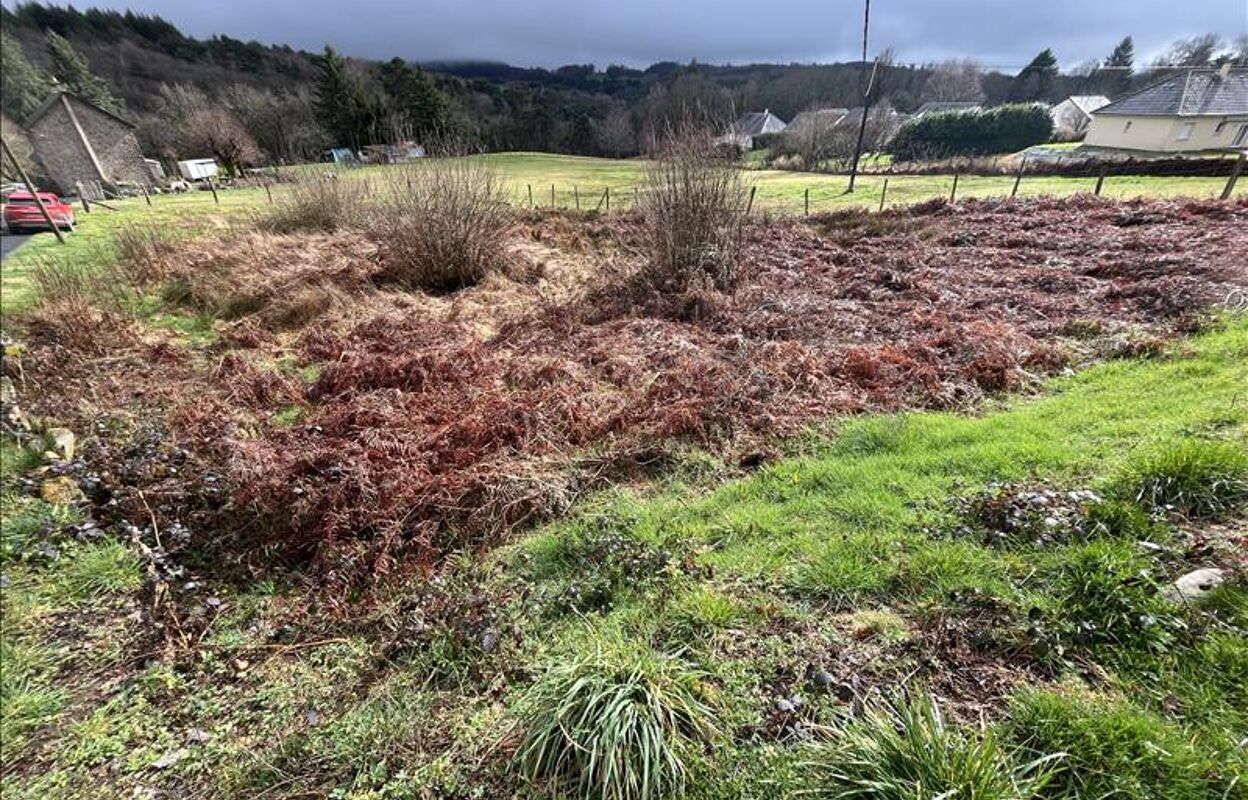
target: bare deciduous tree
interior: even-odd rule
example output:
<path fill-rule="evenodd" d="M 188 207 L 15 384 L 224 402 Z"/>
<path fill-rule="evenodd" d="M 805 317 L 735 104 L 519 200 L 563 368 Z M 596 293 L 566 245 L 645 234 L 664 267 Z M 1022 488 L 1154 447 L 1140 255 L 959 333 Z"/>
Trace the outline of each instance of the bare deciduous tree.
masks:
<path fill-rule="evenodd" d="M 932 73 L 923 86 L 921 96 L 924 101 L 935 102 L 982 102 L 984 98 L 982 86 L 982 70 L 978 64 L 971 60 L 949 60 L 931 67 Z"/>
<path fill-rule="evenodd" d="M 260 160 L 262 153 L 248 130 L 233 113 L 223 108 L 212 108 L 193 112 L 186 122 L 185 146 L 212 155 L 229 174 L 241 174 L 243 168 Z"/>

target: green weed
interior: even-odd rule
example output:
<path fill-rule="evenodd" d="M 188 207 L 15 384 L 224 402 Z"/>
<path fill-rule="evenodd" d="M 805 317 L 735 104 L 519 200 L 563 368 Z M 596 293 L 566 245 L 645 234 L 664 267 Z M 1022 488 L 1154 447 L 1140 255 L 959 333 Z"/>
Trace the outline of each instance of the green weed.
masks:
<path fill-rule="evenodd" d="M 975 733 L 947 724 L 933 698 L 923 695 L 897 697 L 870 707 L 862 716 L 853 719 L 833 731 L 834 742 L 816 749 L 806 764 L 811 776 L 808 794 L 821 798 L 872 800 L 917 800 L 921 798 L 941 798 L 945 800 L 1029 800 L 1037 795 L 1052 778 L 1062 755 L 1048 752 L 1022 764 L 1012 751 L 1003 746 L 992 731 Z"/>
<path fill-rule="evenodd" d="M 689 771 L 686 761 L 692 744 L 717 736 L 717 722 L 700 674 L 673 657 L 652 653 L 647 647 L 613 642 L 593 653 L 574 655 L 551 666 L 525 698 L 523 715 L 524 738 L 518 758 L 526 778 L 562 787 L 574 797 L 607 800 L 655 800 L 682 794 Z"/>
<path fill-rule="evenodd" d="M 1034 755 L 1061 751 L 1068 754 L 1064 768 L 1045 793 L 1045 797 L 1064 800 L 1082 800 L 1086 798 L 1111 798 L 1125 800 L 1224 800 L 1242 796 L 1246 787 L 1240 782 L 1248 763 L 1242 753 L 1223 759 L 1197 746 L 1183 730 L 1154 713 L 1142 711 L 1124 702 L 1076 691 L 1054 691 L 1033 689 L 1020 692 L 1011 703 L 1007 728 L 1010 736 Z"/>
<path fill-rule="evenodd" d="M 1186 439 L 1177 444 L 1150 452 L 1132 460 L 1118 478 L 1115 485 L 1120 494 L 1127 496 L 1151 510 L 1173 512 L 1195 519 L 1215 517 L 1229 512 L 1248 502 L 1248 454 L 1243 447 L 1232 442 Z"/>

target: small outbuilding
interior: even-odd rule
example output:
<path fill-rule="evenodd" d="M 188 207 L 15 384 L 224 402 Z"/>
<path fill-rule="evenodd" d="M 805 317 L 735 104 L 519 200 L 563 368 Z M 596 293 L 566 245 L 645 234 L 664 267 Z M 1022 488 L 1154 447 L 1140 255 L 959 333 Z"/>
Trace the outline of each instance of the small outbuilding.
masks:
<path fill-rule="evenodd" d="M 151 173 L 143 156 L 133 123 L 74 94 L 58 89 L 31 114 L 25 126 L 36 159 L 55 188 L 62 193 L 71 193 L 79 183 L 97 182 L 113 185 L 120 183 L 152 184 Z"/>
<path fill-rule="evenodd" d="M 1110 104 L 1109 98 L 1102 95 L 1072 95 L 1049 109 L 1054 122 L 1054 134 L 1056 139 L 1068 141 L 1080 138 L 1086 133 L 1094 112 Z"/>
<path fill-rule="evenodd" d="M 1235 68 L 1228 64 L 1219 69 L 1190 69 L 1171 74 L 1148 86 L 1094 111 L 1084 142 L 1085 146 L 1149 152 L 1197 152 L 1248 148 L 1248 68 Z"/>

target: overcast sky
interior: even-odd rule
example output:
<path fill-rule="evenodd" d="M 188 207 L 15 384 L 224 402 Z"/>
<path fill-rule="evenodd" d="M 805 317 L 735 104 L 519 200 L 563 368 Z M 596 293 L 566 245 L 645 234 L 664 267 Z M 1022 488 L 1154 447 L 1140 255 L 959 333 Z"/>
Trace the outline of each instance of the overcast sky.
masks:
<path fill-rule="evenodd" d="M 215 33 L 315 50 L 327 43 L 350 55 L 377 58 L 400 56 L 411 60 L 484 59 L 547 67 L 570 63 L 645 65 L 662 60 L 720 63 L 837 61 L 854 59 L 860 50 L 861 0 L 455 0 L 126 0 L 116 3 L 97 3 L 158 13 L 201 39 Z M 1138 62 L 1148 60 L 1174 39 L 1215 30 L 1229 39 L 1248 30 L 1248 0 L 880 0 L 873 1 L 872 51 L 891 46 L 899 62 L 920 62 L 970 56 L 986 66 L 1017 68 L 1044 47 L 1052 47 L 1064 68 L 1105 56 L 1123 35 L 1135 36 Z"/>

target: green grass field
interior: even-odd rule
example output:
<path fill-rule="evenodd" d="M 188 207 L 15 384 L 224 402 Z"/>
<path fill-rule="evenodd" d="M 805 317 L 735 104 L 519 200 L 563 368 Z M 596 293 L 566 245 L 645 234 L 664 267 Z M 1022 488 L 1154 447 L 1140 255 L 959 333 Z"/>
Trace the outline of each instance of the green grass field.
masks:
<path fill-rule="evenodd" d="M 39 234 L 5 262 L 2 275 L 3 309 L 17 309 L 29 302 L 29 266 L 50 255 L 83 265 L 111 258 L 112 234 L 119 225 L 149 223 L 176 228 L 188 234 L 226 226 L 231 218 L 262 210 L 267 198 L 261 189 L 234 189 L 220 191 L 220 203 L 215 205 L 209 192 L 154 196 L 150 208 L 139 198 L 116 201 L 116 212 L 98 208 L 93 214 L 79 214 L 79 229 L 62 248 L 50 234 Z M 526 208 L 531 186 L 534 206 L 550 207 L 553 186 L 555 207 L 575 209 L 578 200 L 583 211 L 605 207 L 604 191 L 611 189 L 611 210 L 630 209 L 644 177 L 645 162 L 533 153 L 509 153 L 483 156 L 499 171 L 515 204 Z M 757 188 L 756 207 L 761 213 L 798 214 L 805 212 L 807 191 L 811 213 L 854 207 L 878 208 L 885 179 L 872 176 L 860 177 L 854 194 L 846 194 L 847 178 L 843 176 L 748 169 L 746 180 Z M 1116 198 L 1153 197 L 1217 197 L 1226 182 L 1220 178 L 1117 177 L 1107 180 L 1102 194 Z M 895 176 L 888 179 L 887 205 L 892 206 L 950 197 L 953 176 Z M 1019 190 L 1020 196 L 1064 196 L 1093 191 L 1093 179 L 1057 177 L 1024 178 Z M 1013 178 L 963 176 L 958 183 L 958 197 L 1007 197 L 1013 186 Z M 388 167 L 366 167 L 340 171 L 351 178 L 372 183 L 385 177 Z M 307 165 L 296 169 L 306 174 L 328 171 L 330 166 Z M 1248 193 L 1248 181 L 1237 188 L 1237 197 Z"/>

